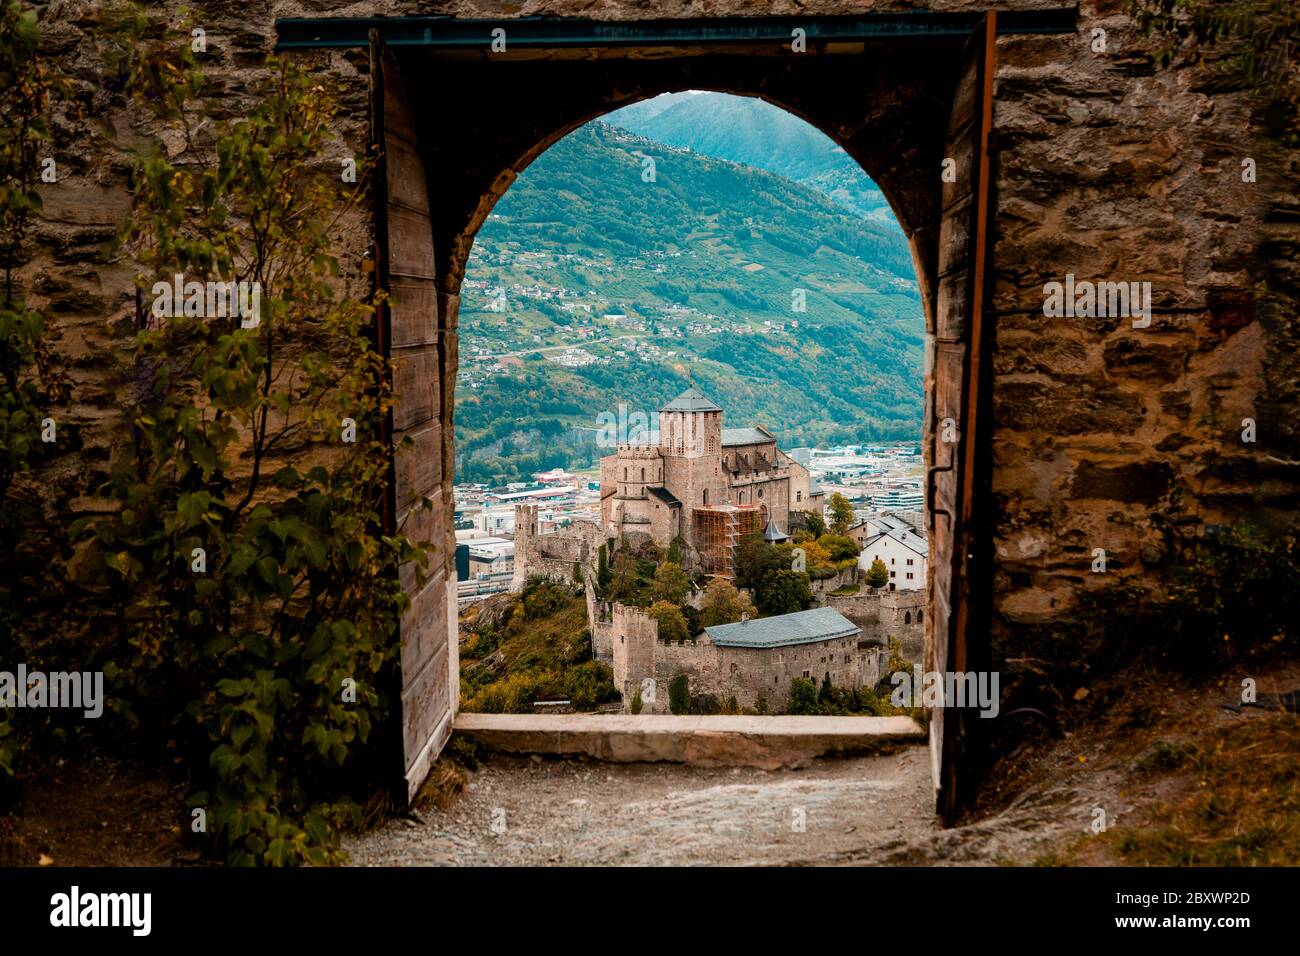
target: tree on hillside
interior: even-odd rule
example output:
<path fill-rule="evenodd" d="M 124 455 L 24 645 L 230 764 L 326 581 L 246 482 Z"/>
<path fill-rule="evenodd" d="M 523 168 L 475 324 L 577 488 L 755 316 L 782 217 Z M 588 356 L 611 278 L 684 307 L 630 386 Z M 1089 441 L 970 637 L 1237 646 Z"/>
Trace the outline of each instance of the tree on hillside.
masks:
<path fill-rule="evenodd" d="M 817 543 L 828 553 L 830 561 L 838 562 L 858 557 L 859 549 L 856 542 L 850 536 L 835 534 L 827 534 L 820 537 Z"/>
<path fill-rule="evenodd" d="M 719 577 L 713 579 L 706 588 L 701 605 L 700 623 L 702 627 L 707 627 L 740 621 L 744 615 L 754 616 L 755 608 L 747 595 L 740 591 L 727 579 Z"/>
<path fill-rule="evenodd" d="M 680 606 L 689 592 L 691 585 L 690 578 L 679 565 L 670 561 L 663 561 L 656 569 L 653 580 L 652 593 L 655 601 L 666 601 Z"/>
<path fill-rule="evenodd" d="M 855 515 L 851 503 L 840 492 L 835 492 L 830 496 L 829 505 L 831 516 L 830 530 L 836 535 L 844 535 L 854 522 Z"/>
<path fill-rule="evenodd" d="M 640 560 L 630 553 L 627 548 L 622 548 L 615 555 L 613 572 L 611 582 L 607 592 L 608 599 L 613 602 L 639 606 L 647 603 L 646 587 L 648 578 Z"/>
<path fill-rule="evenodd" d="M 792 715 L 815 715 L 818 709 L 817 704 L 817 688 L 811 679 L 799 677 L 791 681 L 787 707 L 787 712 Z"/>
<path fill-rule="evenodd" d="M 775 615 L 793 613 L 807 609 L 814 602 L 807 573 L 785 569 L 774 572 L 766 578 L 761 586 L 756 592 L 755 599 L 759 609 L 766 614 Z"/>
<path fill-rule="evenodd" d="M 794 547 L 790 544 L 770 545 L 764 541 L 761 534 L 757 533 L 745 538 L 737 547 L 735 557 L 736 585 L 751 589 L 757 609 L 765 614 L 784 614 L 806 609 L 813 603 L 809 574 L 805 571 L 794 571 L 792 567 Z"/>
<path fill-rule="evenodd" d="M 883 587 L 888 581 L 888 572 L 887 568 L 881 559 L 876 558 L 872 563 L 865 578 L 865 584 L 873 589 Z"/>
<path fill-rule="evenodd" d="M 686 620 L 679 607 L 666 601 L 657 601 L 645 612 L 658 623 L 660 639 L 667 643 L 685 643 L 689 636 L 689 631 Z"/>

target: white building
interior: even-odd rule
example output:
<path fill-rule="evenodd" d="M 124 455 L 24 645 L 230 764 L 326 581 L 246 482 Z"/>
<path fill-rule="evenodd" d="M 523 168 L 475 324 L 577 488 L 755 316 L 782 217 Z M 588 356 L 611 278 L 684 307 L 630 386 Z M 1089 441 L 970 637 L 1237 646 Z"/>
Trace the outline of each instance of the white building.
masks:
<path fill-rule="evenodd" d="M 513 574 L 514 566 L 515 546 L 513 540 L 496 537 L 482 537 L 465 542 L 469 547 L 470 579 L 503 578 Z"/>
<path fill-rule="evenodd" d="M 879 515 L 865 521 L 864 535 L 859 565 L 866 573 L 877 558 L 882 561 L 889 573 L 888 590 L 903 590 L 924 589 L 926 585 L 928 542 L 925 536 L 900 518 L 890 515 Z"/>

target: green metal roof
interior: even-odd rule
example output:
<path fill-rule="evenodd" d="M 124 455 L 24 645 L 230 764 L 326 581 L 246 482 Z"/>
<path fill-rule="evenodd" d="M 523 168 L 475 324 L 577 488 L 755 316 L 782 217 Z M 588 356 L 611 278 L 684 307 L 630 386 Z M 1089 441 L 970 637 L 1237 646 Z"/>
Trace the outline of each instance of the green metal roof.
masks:
<path fill-rule="evenodd" d="M 704 630 L 717 646 L 765 648 L 812 643 L 856 635 L 861 630 L 834 608 L 823 607 L 795 613 L 708 627 Z"/>

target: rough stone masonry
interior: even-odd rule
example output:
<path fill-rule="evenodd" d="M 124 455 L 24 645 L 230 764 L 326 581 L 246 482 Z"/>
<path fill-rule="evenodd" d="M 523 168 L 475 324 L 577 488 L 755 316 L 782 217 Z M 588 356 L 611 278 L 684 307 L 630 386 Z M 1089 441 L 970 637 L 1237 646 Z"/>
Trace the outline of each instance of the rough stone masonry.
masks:
<path fill-rule="evenodd" d="M 999 37 L 995 83 L 993 430 L 994 646 L 998 661 L 1067 658 L 1107 631 L 1108 618 L 1086 611 L 1081 599 L 1126 581 L 1158 592 L 1185 539 L 1213 526 L 1288 522 L 1300 487 L 1300 379 L 1296 329 L 1300 211 L 1298 157 L 1256 136 L 1247 94 L 1212 80 L 1182 60 L 1160 68 L 1119 0 L 1084 0 L 1073 35 Z M 426 83 L 420 94 L 440 135 L 434 167 L 440 304 L 453 330 L 461 275 L 475 229 L 521 168 L 579 121 L 682 84 L 767 96 L 817 124 L 859 159 L 890 197 L 916 249 L 924 249 L 939 219 L 929 182 L 940 164 L 951 75 L 927 83 L 902 67 L 902 54 L 865 65 L 790 65 L 775 71 L 732 60 L 716 68 L 649 62 L 624 84 L 602 85 L 602 66 L 567 86 L 517 91 L 494 112 L 463 107 L 467 86 Z M 91 495 L 129 429 L 123 397 L 124 348 L 135 307 L 131 263 L 101 252 L 127 216 L 128 148 L 155 136 L 175 155 L 184 149 L 167 130 L 144 128 L 96 64 L 92 15 L 100 4 L 57 0 L 42 6 L 43 47 L 75 81 L 52 124 L 60 181 L 45 187 L 36 248 L 20 274 L 32 304 L 48 316 L 53 354 L 72 384 L 71 398 L 52 413 L 60 423 L 60 453 L 42 472 L 28 476 L 21 492 L 42 504 L 47 521 L 48 553 L 72 560 L 63 531 L 69 521 L 101 506 Z M 543 15 L 619 20 L 765 14 L 824 15 L 900 10 L 1021 9 L 1059 5 L 1046 2 L 781 0 L 760 6 L 746 0 L 563 0 L 331 3 L 320 0 L 195 0 L 188 5 L 209 39 L 204 65 L 222 93 L 217 111 L 238 116 L 274 42 L 276 17 L 434 14 L 497 20 Z M 1153 319 L 1140 331 L 1120 317 L 1047 318 L 1042 287 L 1069 274 L 1095 281 L 1151 281 Z M 364 49 L 290 54 L 342 81 L 345 98 L 338 128 L 338 157 L 363 153 L 367 135 L 367 61 Z M 347 228 L 344 279 L 361 293 L 368 227 L 360 216 Z M 1107 550 L 1108 573 L 1091 573 L 1093 549 Z M 1240 440 L 1244 418 L 1257 421 L 1257 442 Z M 1257 182 L 1242 181 L 1242 160 L 1257 162 Z M 1091 38 L 1098 27 L 1107 33 L 1105 52 L 1094 52 Z M 441 410 L 442 434 L 452 435 L 450 401 Z M 456 374 L 454 336 L 442 376 Z M 918 256 L 929 309 L 929 262 Z M 453 476 L 447 467 L 440 478 L 447 501 Z"/>

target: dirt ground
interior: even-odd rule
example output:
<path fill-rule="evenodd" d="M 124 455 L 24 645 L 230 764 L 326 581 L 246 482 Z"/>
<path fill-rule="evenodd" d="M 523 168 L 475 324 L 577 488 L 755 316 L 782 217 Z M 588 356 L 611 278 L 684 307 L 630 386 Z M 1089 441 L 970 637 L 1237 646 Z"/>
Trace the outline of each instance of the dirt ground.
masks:
<path fill-rule="evenodd" d="M 1115 833 L 1151 827 L 1160 810 L 1202 787 L 1227 783 L 1206 779 L 1193 763 L 1162 766 L 1159 756 L 1173 745 L 1210 748 L 1245 723 L 1292 719 L 1249 708 L 1235 714 L 1222 706 L 1239 692 L 1236 677 L 1185 688 L 1150 679 L 1116 682 L 1080 699 L 1093 711 L 1076 732 L 1019 748 L 992 768 L 971 821 L 945 830 L 934 819 L 927 749 L 917 746 L 882 757 L 819 760 L 800 770 L 701 769 L 675 765 L 626 765 L 491 755 L 469 774 L 464 792 L 448 808 L 412 813 L 345 842 L 356 866 L 732 865 L 1111 865 L 1130 862 L 1119 854 Z M 1261 675 L 1260 690 L 1282 690 L 1300 685 L 1300 667 L 1292 663 Z"/>
<path fill-rule="evenodd" d="M 464 794 L 446 811 L 436 809 L 393 821 L 347 843 L 354 864 L 365 866 L 447 865 L 454 866 L 633 865 L 854 865 L 999 864 L 1031 861 L 1085 829 L 1087 797 L 1075 790 L 1048 790 L 976 824 L 944 831 L 934 820 L 927 750 L 919 745 L 888 756 L 819 761 L 800 770 L 700 769 L 674 765 L 612 765 L 563 760 L 492 756 L 473 773 Z"/>
<path fill-rule="evenodd" d="M 1296 717 L 1250 709 L 1234 714 L 1222 705 L 1240 695 L 1240 675 L 1189 688 L 1154 675 L 1093 688 L 1078 704 L 1074 733 L 1021 746 L 992 768 L 970 823 L 940 829 L 933 815 L 927 750 L 919 745 L 878 757 L 818 760 L 799 770 L 703 769 L 671 764 L 622 764 L 489 755 L 464 776 L 464 792 L 447 806 L 400 816 L 344 840 L 355 866 L 624 865 L 991 865 L 1165 863 L 1205 845 L 1259 835 L 1275 848 L 1271 862 L 1300 863 L 1300 819 L 1294 753 L 1287 753 L 1279 729 L 1293 733 Z M 31 782 L 12 816 L 0 819 L 0 865 L 175 866 L 201 862 L 180 840 L 185 794 L 156 771 L 100 758 L 86 763 L 53 761 L 43 779 Z M 1190 812 L 1207 792 L 1233 809 L 1210 840 Z M 1258 673 L 1261 692 L 1280 692 L 1300 687 L 1300 664 L 1284 664 Z M 1126 833 L 1155 834 L 1155 854 L 1135 859 L 1121 855 Z M 1206 760 L 1242 731 L 1257 732 L 1238 749 L 1246 763 L 1235 765 Z M 1267 757 L 1280 769 L 1257 789 L 1247 772 Z M 1161 848 L 1159 833 L 1173 821 L 1169 854 Z M 1171 758 L 1182 750 L 1203 755 L 1200 759 Z M 1099 814 L 1109 832 L 1098 833 Z M 1183 805 L 1184 817 L 1168 816 Z"/>
<path fill-rule="evenodd" d="M 161 778 L 156 771 L 102 758 L 83 763 L 58 758 L 44 777 L 29 784 L 12 816 L 0 821 L 0 866 L 158 866 L 179 865 L 197 860 L 197 852 L 182 847 L 180 838 L 184 791 Z"/>

